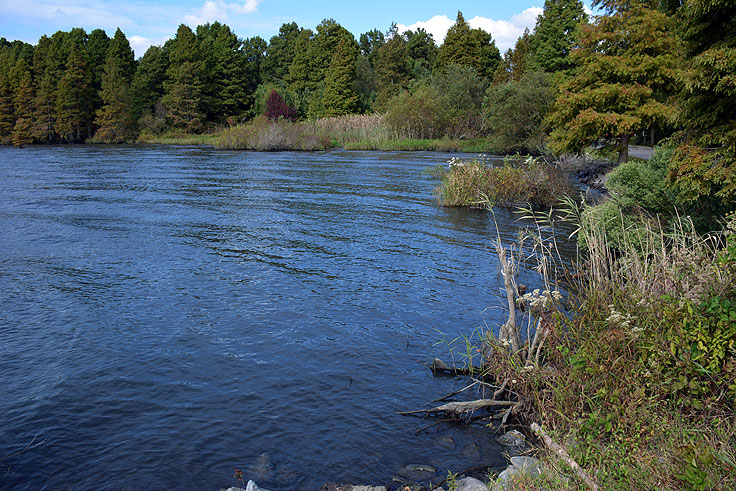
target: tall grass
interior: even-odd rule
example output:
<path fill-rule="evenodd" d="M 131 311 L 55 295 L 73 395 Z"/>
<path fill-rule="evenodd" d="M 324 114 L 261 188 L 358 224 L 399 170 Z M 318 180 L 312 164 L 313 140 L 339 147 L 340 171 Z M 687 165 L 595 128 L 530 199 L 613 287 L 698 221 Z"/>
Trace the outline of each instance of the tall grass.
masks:
<path fill-rule="evenodd" d="M 363 141 L 382 142 L 396 140 L 395 136 L 385 123 L 385 117 L 381 114 L 368 114 L 364 115 L 350 115 L 305 121 L 302 124 L 305 129 L 321 138 L 336 142 L 343 147 L 347 144 Z"/>
<path fill-rule="evenodd" d="M 264 151 L 291 150 L 307 151 L 322 150 L 330 146 L 330 141 L 310 131 L 308 127 L 282 119 L 271 121 L 264 117 L 258 117 L 244 125 L 240 125 L 224 130 L 217 143 L 218 148 Z"/>
<path fill-rule="evenodd" d="M 499 206 L 511 206 L 528 203 L 535 207 L 549 207 L 554 205 L 564 196 L 569 196 L 573 190 L 568 178 L 560 168 L 539 158 L 515 156 L 506 158 L 502 165 L 491 165 L 482 158 L 471 160 L 452 159 L 449 163 L 449 169 L 442 177 L 442 181 L 437 191 L 441 204 L 447 206 L 485 207 L 487 200 Z"/>

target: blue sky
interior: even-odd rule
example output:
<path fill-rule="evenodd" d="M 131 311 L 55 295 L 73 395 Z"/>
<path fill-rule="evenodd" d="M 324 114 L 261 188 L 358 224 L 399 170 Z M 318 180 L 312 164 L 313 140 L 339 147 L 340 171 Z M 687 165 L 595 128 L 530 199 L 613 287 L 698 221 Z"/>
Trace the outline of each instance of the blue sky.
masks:
<path fill-rule="evenodd" d="M 302 27 L 314 28 L 323 18 L 333 18 L 358 37 L 361 33 L 376 28 L 385 32 L 394 21 L 401 29 L 423 27 L 440 42 L 460 9 L 472 27 L 480 27 L 491 33 L 502 52 L 512 45 L 525 27 L 533 28 L 537 14 L 541 12 L 544 0 L 499 1 L 499 0 L 447 2 L 433 0 L 417 1 L 397 1 L 375 0 L 366 2 L 306 0 L 162 0 L 150 1 L 128 0 L 0 0 L 0 36 L 12 40 L 17 39 L 35 44 L 41 35 L 80 26 L 89 31 L 95 28 L 103 28 L 111 36 L 117 27 L 121 27 L 139 57 L 150 44 L 161 44 L 174 35 L 179 24 L 184 23 L 193 26 L 217 20 L 230 26 L 239 37 L 245 38 L 259 35 L 267 40 L 277 33 L 282 23 L 294 21 Z"/>

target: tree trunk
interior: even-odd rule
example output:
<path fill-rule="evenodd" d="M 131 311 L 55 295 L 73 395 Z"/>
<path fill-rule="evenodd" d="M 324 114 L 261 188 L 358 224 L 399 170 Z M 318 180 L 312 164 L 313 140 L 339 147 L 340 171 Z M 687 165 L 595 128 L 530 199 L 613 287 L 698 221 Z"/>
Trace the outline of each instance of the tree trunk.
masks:
<path fill-rule="evenodd" d="M 653 126 L 650 130 L 650 146 L 654 147 L 654 146 L 656 142 L 655 135 L 655 130 Z"/>
<path fill-rule="evenodd" d="M 629 133 L 624 133 L 626 134 L 621 135 L 619 155 L 618 164 L 628 161 L 628 150 L 630 135 Z"/>

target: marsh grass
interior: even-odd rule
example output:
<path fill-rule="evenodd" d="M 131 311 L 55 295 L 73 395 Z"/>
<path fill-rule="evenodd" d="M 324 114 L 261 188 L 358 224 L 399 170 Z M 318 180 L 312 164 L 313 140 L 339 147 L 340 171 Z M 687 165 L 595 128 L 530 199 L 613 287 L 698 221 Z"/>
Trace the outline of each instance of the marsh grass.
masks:
<path fill-rule="evenodd" d="M 168 145 L 217 145 L 220 135 L 220 131 L 206 134 L 194 134 L 170 132 L 162 135 L 154 135 L 147 133 L 142 133 L 137 140 L 138 143 L 159 144 Z"/>

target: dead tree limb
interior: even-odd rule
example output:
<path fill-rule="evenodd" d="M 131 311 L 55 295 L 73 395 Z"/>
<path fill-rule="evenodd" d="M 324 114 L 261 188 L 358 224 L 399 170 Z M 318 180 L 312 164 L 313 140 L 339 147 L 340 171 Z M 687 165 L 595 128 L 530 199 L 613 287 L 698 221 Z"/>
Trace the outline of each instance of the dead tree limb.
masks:
<path fill-rule="evenodd" d="M 575 471 L 580 478 L 591 490 L 595 491 L 599 490 L 598 486 L 591 476 L 584 471 L 569 455 L 561 445 L 557 443 L 536 423 L 532 423 L 531 426 L 532 431 L 542 439 L 546 447 L 557 454 L 559 456 Z"/>

